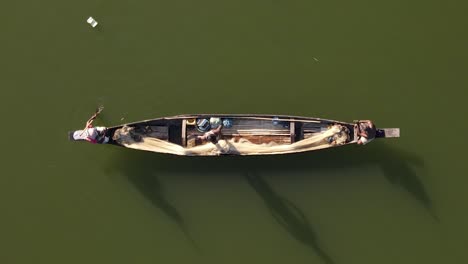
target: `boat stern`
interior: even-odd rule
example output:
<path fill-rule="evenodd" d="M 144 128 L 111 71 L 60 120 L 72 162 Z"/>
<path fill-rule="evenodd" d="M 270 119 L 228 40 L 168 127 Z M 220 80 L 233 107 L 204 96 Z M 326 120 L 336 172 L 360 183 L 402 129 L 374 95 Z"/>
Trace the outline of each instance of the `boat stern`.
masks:
<path fill-rule="evenodd" d="M 400 129 L 398 128 L 384 128 L 380 129 L 377 129 L 376 134 L 376 138 L 399 138 L 400 136 Z"/>

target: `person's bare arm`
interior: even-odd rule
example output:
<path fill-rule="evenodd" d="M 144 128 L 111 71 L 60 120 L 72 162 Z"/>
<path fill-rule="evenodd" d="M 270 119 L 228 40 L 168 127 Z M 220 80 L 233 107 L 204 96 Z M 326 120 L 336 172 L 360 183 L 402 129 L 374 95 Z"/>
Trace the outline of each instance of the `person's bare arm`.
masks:
<path fill-rule="evenodd" d="M 223 126 L 222 125 L 218 126 L 215 130 L 213 130 L 214 133 L 219 134 Z"/>
<path fill-rule="evenodd" d="M 359 125 L 360 124 L 355 124 L 354 127 L 355 132 L 356 130 L 356 135 L 360 135 L 361 131 Z"/>

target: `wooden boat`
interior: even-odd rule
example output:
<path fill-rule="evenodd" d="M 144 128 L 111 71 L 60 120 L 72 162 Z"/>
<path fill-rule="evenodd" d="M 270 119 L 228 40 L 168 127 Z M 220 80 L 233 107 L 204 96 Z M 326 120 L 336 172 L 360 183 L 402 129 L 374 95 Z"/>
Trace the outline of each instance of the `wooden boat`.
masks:
<path fill-rule="evenodd" d="M 354 128 L 355 123 L 349 123 L 332 120 L 298 116 L 270 115 L 196 114 L 194 115 L 182 115 L 146 120 L 107 128 L 105 135 L 108 139 L 107 144 L 148 151 L 171 154 L 189 156 L 245 155 L 266 155 L 295 153 L 342 146 L 357 143 L 358 139 L 357 133 Z M 219 140 L 215 143 L 199 140 L 198 136 L 202 136 L 207 131 L 214 127 L 213 123 L 223 124 Z M 399 137 L 400 133 L 399 128 L 391 128 L 389 129 L 376 129 L 375 138 L 388 138 Z"/>

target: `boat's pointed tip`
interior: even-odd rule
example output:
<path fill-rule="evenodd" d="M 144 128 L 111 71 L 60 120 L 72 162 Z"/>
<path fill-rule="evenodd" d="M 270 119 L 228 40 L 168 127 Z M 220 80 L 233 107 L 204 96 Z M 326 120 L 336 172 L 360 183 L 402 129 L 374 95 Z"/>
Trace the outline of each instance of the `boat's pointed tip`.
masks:
<path fill-rule="evenodd" d="M 74 137 L 73 136 L 75 131 L 68 131 L 68 139 L 71 141 L 75 141 Z"/>

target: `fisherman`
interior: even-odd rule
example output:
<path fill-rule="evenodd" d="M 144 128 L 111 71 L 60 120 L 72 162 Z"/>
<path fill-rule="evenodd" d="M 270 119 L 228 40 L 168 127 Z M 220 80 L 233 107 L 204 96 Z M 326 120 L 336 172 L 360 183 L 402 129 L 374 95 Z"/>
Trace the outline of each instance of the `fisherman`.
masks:
<path fill-rule="evenodd" d="M 376 128 L 372 121 L 368 120 L 360 120 L 354 125 L 354 129 L 358 132 L 356 133 L 358 138 L 357 144 L 362 145 L 364 145 L 370 142 L 375 138 L 376 134 Z"/>
<path fill-rule="evenodd" d="M 94 128 L 92 124 L 93 122 L 103 109 L 104 108 L 99 108 L 93 115 L 86 123 L 85 128 L 81 130 L 77 130 L 72 133 L 70 139 L 72 140 L 79 141 L 84 140 L 94 144 L 104 144 L 108 142 L 110 137 L 106 136 L 107 128 L 102 126 L 95 127 Z"/>
<path fill-rule="evenodd" d="M 197 136 L 197 139 L 202 141 L 208 141 L 214 144 L 216 144 L 218 141 L 221 134 L 221 130 L 223 127 L 223 125 L 221 124 L 216 128 L 211 130 L 205 133 L 201 136 Z"/>

